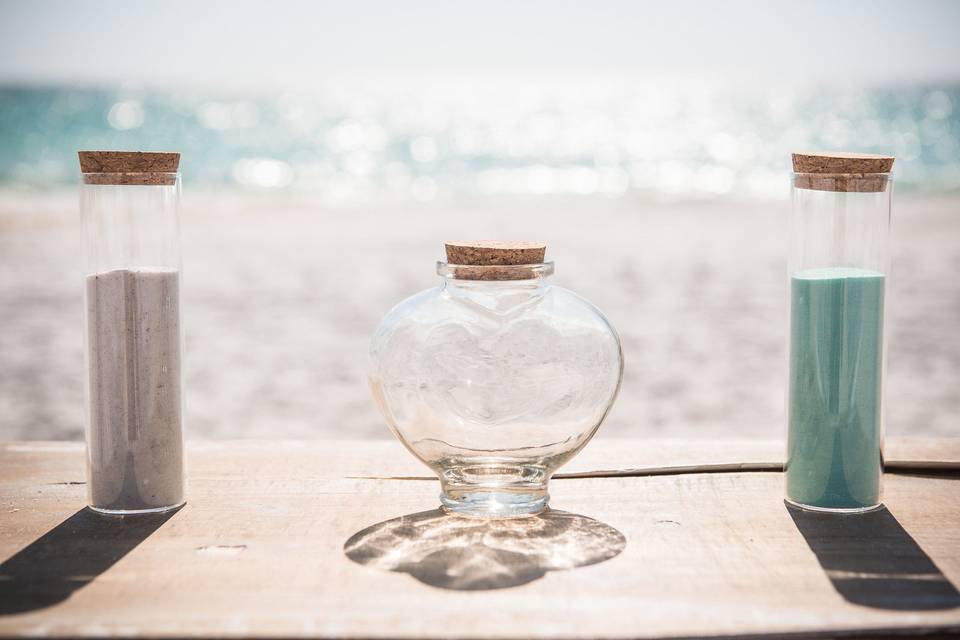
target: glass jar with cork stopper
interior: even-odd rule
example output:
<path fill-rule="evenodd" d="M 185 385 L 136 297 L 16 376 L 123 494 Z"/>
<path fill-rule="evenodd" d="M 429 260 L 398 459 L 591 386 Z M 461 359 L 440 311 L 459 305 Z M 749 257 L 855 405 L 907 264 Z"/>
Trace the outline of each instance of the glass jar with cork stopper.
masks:
<path fill-rule="evenodd" d="M 820 511 L 859 512 L 880 507 L 883 454 L 883 383 L 885 363 L 884 317 L 885 291 L 888 274 L 893 157 L 851 153 L 794 153 L 793 157 L 792 206 L 789 263 L 791 297 L 788 406 L 788 448 L 785 472 L 787 501 L 801 507 Z"/>
<path fill-rule="evenodd" d="M 179 153 L 80 151 L 79 155 L 82 177 L 80 204 L 85 262 L 85 313 L 87 481 L 88 507 L 102 514 L 123 515 L 163 512 L 178 508 L 185 502 L 182 397 L 182 327 L 180 315 Z"/>
<path fill-rule="evenodd" d="M 401 302 L 388 313 L 372 337 L 370 383 L 376 403 L 391 429 L 406 447 L 441 478 L 441 502 L 448 511 L 467 515 L 505 517 L 535 514 L 546 508 L 549 498 L 547 487 L 551 475 L 587 444 L 611 408 L 620 385 L 624 361 L 617 333 L 599 310 L 578 295 L 547 282 L 555 267 L 545 260 L 545 244 L 518 242 L 446 242 L 447 261 L 436 263 L 441 284 Z"/>

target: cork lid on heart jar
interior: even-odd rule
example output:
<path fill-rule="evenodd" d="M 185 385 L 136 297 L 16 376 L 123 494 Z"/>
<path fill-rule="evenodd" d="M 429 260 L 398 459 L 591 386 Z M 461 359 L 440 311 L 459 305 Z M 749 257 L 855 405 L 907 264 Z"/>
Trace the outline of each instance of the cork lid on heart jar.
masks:
<path fill-rule="evenodd" d="M 452 267 L 455 278 L 465 280 L 525 280 L 537 278 L 546 270 L 552 271 L 552 265 L 544 265 L 546 247 L 545 243 L 520 241 L 445 241 L 445 249 L 448 267 Z"/>

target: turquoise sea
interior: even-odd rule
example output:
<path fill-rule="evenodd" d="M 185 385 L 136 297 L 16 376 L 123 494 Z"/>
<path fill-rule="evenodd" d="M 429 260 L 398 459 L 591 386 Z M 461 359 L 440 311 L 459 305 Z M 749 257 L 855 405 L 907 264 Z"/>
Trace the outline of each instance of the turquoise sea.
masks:
<path fill-rule="evenodd" d="M 535 84 L 481 79 L 448 80 L 414 88 L 397 83 L 356 82 L 303 93 L 250 94 L 189 90 L 164 91 L 140 88 L 0 87 L 0 184 L 45 187 L 74 183 L 77 172 L 75 150 L 105 148 L 182 151 L 184 180 L 196 186 L 305 190 L 334 201 L 380 197 L 426 200 L 445 194 L 599 194 L 614 197 L 630 192 L 702 197 L 730 194 L 766 196 L 784 194 L 791 149 L 837 149 L 895 153 L 898 189 L 933 191 L 960 190 L 960 86 L 800 90 L 795 89 L 719 91 L 697 86 L 661 88 L 621 78 Z"/>

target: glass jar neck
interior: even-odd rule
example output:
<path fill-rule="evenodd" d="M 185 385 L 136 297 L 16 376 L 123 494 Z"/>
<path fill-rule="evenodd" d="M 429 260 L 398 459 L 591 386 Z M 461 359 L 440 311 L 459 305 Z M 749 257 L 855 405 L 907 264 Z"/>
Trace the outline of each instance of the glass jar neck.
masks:
<path fill-rule="evenodd" d="M 527 280 L 484 280 L 464 279 L 453 277 L 442 277 L 443 287 L 465 293 L 477 293 L 491 295 L 510 293 L 535 292 L 541 291 L 549 286 L 546 277 Z"/>
<path fill-rule="evenodd" d="M 453 277 L 444 277 L 440 290 L 453 299 L 469 306 L 482 307 L 498 314 L 512 313 L 519 309 L 538 304 L 550 287 L 545 278 L 539 278 L 531 280 L 498 281 L 466 280 Z"/>
<path fill-rule="evenodd" d="M 511 265 L 465 265 L 451 264 L 441 261 L 436 263 L 436 270 L 439 275 L 447 280 L 467 281 L 471 282 L 504 283 L 533 282 L 544 279 L 554 273 L 554 262 L 548 262 L 533 264 Z"/>
<path fill-rule="evenodd" d="M 550 287 L 547 279 L 553 272 L 553 262 L 531 265 L 489 266 L 455 265 L 439 262 L 436 269 L 442 280 L 441 289 L 454 298 L 476 304 L 498 312 L 505 312 L 541 298 Z"/>

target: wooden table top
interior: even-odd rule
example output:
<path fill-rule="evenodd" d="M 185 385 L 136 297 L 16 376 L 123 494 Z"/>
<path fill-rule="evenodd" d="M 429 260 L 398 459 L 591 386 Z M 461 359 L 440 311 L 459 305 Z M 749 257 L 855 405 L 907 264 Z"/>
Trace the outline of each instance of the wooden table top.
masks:
<path fill-rule="evenodd" d="M 590 445 L 551 484 L 553 511 L 536 518 L 487 522 L 438 514 L 438 482 L 396 442 L 261 442 L 193 443 L 190 447 L 188 505 L 172 515 L 121 519 L 100 518 L 84 511 L 83 447 L 81 443 L 0 443 L 0 636 L 463 638 L 620 638 L 777 635 L 828 637 L 850 634 L 880 636 L 960 631 L 960 440 L 889 440 L 883 510 L 862 516 L 823 516 L 787 509 L 782 501 L 781 443 L 600 439 Z"/>

